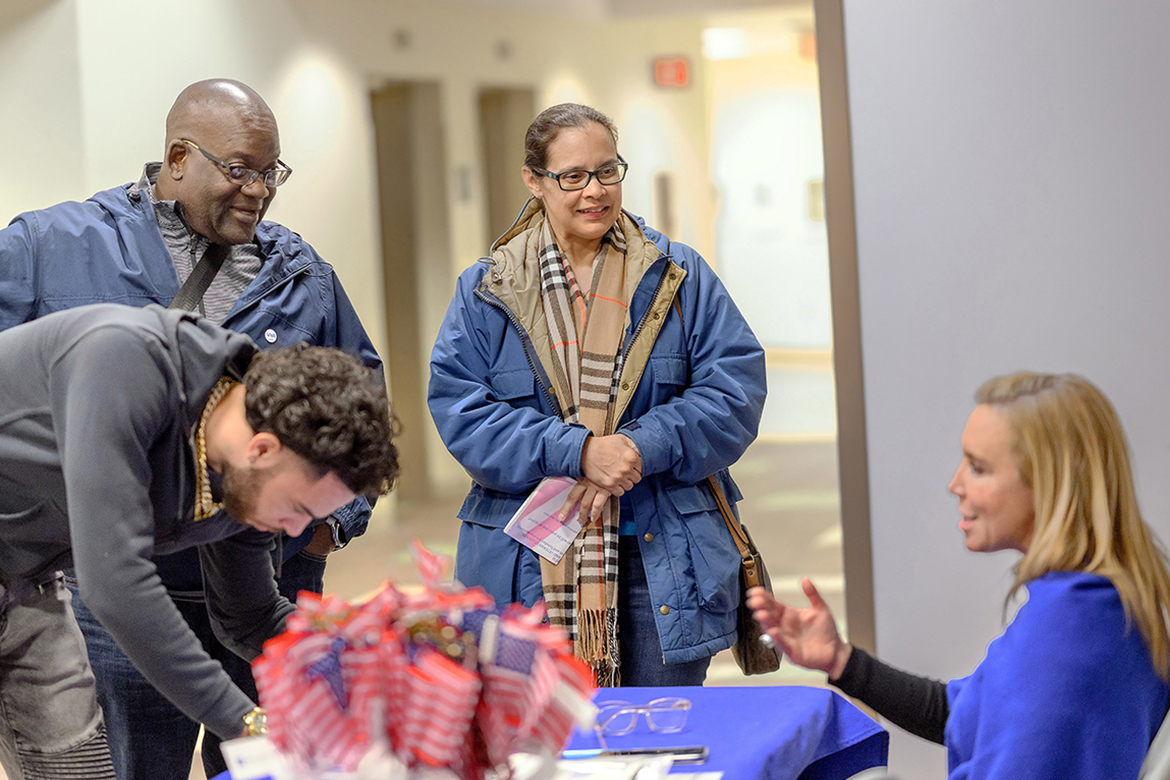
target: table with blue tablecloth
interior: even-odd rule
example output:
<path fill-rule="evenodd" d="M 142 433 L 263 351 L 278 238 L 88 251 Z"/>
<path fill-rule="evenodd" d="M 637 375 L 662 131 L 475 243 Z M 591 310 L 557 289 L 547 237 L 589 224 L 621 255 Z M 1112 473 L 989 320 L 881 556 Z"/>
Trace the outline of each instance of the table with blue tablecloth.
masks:
<path fill-rule="evenodd" d="M 827 689 L 792 686 L 758 686 L 754 687 L 701 687 L 600 689 L 594 701 L 619 700 L 642 705 L 660 697 L 685 697 L 692 702 L 686 725 L 679 733 L 653 733 L 641 717 L 632 734 L 605 737 L 606 746 L 612 749 L 704 745 L 710 750 L 706 764 L 675 767 L 676 772 L 723 772 L 723 780 L 844 780 L 868 768 L 887 766 L 889 735 L 881 726 L 841 696 Z M 599 744 L 594 734 L 575 733 L 568 748 L 573 749 L 597 748 Z"/>
<path fill-rule="evenodd" d="M 605 737 L 606 746 L 615 750 L 685 746 L 707 746 L 709 759 L 701 765 L 677 765 L 672 772 L 722 772 L 722 780 L 845 780 L 867 769 L 887 766 L 889 733 L 843 697 L 827 689 L 793 686 L 759 686 L 751 687 L 699 687 L 599 689 L 594 701 L 620 700 L 641 706 L 661 697 L 685 697 L 692 702 L 685 726 L 675 733 L 653 733 L 642 717 L 631 734 Z M 584 750 L 600 747 L 595 733 L 575 733 L 567 749 Z M 213 780 L 231 780 L 227 772 Z"/>

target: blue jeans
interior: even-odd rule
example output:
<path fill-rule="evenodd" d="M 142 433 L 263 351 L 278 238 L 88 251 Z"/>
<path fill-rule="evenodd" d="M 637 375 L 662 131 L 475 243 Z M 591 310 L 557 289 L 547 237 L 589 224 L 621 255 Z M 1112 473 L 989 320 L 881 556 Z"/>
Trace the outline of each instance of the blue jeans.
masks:
<path fill-rule="evenodd" d="M 76 596 L 76 588 L 71 585 L 75 595 L 74 606 L 97 682 L 97 698 L 104 711 L 110 750 L 118 780 L 188 780 L 200 725 L 188 718 L 147 682 L 116 645 L 111 637 Z M 250 663 L 223 646 L 214 636 L 205 603 L 201 601 L 183 601 L 176 599 L 174 603 L 209 655 L 220 662 L 236 684 L 255 701 L 257 697 Z M 292 601 L 300 590 L 322 591 L 325 558 L 302 551 L 283 563 L 278 585 L 281 593 Z M 217 736 L 206 732 L 201 753 L 207 777 L 212 777 L 226 771 Z"/>
<path fill-rule="evenodd" d="M 711 658 L 707 657 L 693 661 L 675 664 L 665 664 L 654 618 L 656 607 L 651 600 L 637 537 L 622 535 L 619 539 L 619 568 L 618 613 L 620 652 L 620 677 L 622 686 L 677 686 L 700 685 L 704 683 Z"/>
<path fill-rule="evenodd" d="M 0 585 L 0 763 L 10 780 L 47 780 L 51 778 L 114 778 L 114 774 L 95 691 L 94 679 L 86 659 L 82 637 L 73 618 L 67 591 L 59 595 L 52 586 L 39 590 L 24 586 L 18 599 Z"/>

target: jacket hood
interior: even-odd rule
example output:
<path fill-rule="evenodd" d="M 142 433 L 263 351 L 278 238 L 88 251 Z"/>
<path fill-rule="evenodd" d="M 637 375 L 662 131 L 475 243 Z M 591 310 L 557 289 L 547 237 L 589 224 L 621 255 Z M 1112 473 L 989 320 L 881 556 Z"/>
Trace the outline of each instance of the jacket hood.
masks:
<path fill-rule="evenodd" d="M 270 220 L 260 220 L 255 231 L 255 240 L 259 245 L 266 264 L 270 264 L 273 258 L 280 258 L 278 274 L 282 276 L 292 273 L 314 261 L 325 263 L 313 252 L 300 235 Z M 124 185 L 95 193 L 88 199 L 117 220 L 123 219 L 142 220 L 138 224 L 157 224 L 147 198 L 140 196 L 135 197 L 129 192 L 133 184 L 129 183 Z"/>
<path fill-rule="evenodd" d="M 496 294 L 524 321 L 543 318 L 543 312 L 529 311 L 539 307 L 541 278 L 538 262 L 529 262 L 538 256 L 540 245 L 540 229 L 546 218 L 543 202 L 535 198 L 529 198 L 513 225 L 492 245 L 490 257 L 483 260 L 492 266 L 484 280 L 493 284 L 492 292 Z M 623 233 L 626 243 L 626 299 L 630 300 L 644 274 L 664 253 L 644 232 L 642 220 L 623 209 L 618 215 L 617 226 Z"/>
<path fill-rule="evenodd" d="M 107 211 L 116 216 L 122 217 L 133 214 L 143 215 L 147 213 L 143 209 L 143 205 L 150 203 L 144 198 L 134 198 L 130 197 L 129 191 L 133 184 L 128 182 L 127 184 L 98 192 L 92 195 L 88 200 L 97 204 Z"/>
<path fill-rule="evenodd" d="M 201 415 L 206 402 L 219 379 L 227 375 L 240 382 L 258 349 L 249 337 L 223 328 L 190 312 L 165 309 L 157 304 L 144 307 L 159 318 L 169 354 L 178 374 L 181 396 L 180 421 L 185 431 L 190 432 Z"/>

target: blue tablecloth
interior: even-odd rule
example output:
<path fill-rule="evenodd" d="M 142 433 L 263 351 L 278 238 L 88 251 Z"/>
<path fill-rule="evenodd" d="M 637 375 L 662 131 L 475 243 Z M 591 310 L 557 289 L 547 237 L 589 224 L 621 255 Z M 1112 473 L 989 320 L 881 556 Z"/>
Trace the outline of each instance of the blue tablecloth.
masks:
<path fill-rule="evenodd" d="M 658 697 L 679 696 L 691 699 L 692 705 L 685 729 L 673 734 L 652 733 L 641 716 L 633 734 L 606 738 L 606 745 L 613 749 L 697 745 L 706 745 L 710 752 L 706 764 L 676 767 L 675 772 L 722 771 L 724 780 L 842 780 L 869 768 L 887 765 L 889 733 L 840 695 L 825 689 L 790 686 L 759 686 L 755 687 L 627 688 L 598 690 L 595 701 L 620 700 L 642 705 Z M 599 747 L 595 735 L 576 733 L 568 747 L 582 749 Z"/>
<path fill-rule="evenodd" d="M 841 696 L 826 689 L 789 686 L 761 686 L 753 687 L 707 687 L 599 689 L 595 701 L 618 700 L 642 705 L 659 697 L 679 696 L 691 699 L 692 705 L 684 730 L 673 734 L 652 733 L 641 716 L 633 734 L 605 738 L 611 749 L 703 745 L 710 750 L 706 764 L 677 766 L 675 772 L 723 772 L 723 780 L 844 780 L 866 769 L 887 765 L 889 733 Z M 575 733 L 568 748 L 586 749 L 599 747 L 595 734 Z M 230 780 L 228 772 L 213 780 Z"/>

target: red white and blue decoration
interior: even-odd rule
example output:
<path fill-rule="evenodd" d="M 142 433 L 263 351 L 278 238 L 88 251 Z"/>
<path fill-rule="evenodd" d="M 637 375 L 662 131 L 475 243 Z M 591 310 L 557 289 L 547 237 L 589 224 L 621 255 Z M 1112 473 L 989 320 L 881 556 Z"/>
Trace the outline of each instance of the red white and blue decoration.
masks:
<path fill-rule="evenodd" d="M 424 586 L 399 588 L 388 582 L 359 604 L 303 592 L 285 633 L 269 641 L 253 665 L 261 705 L 267 710 L 269 739 L 288 760 L 312 776 L 328 770 L 352 773 L 367 755 L 387 755 L 408 769 L 445 769 L 466 780 L 482 780 L 488 772 L 506 770 L 512 752 L 559 754 L 576 724 L 591 725 L 594 712 L 591 670 L 576 658 L 563 632 L 546 624 L 542 603 L 530 609 L 517 604 L 498 607 L 482 589 L 440 584 L 448 567 L 448 559 L 425 550 L 416 540 L 413 552 Z"/>

